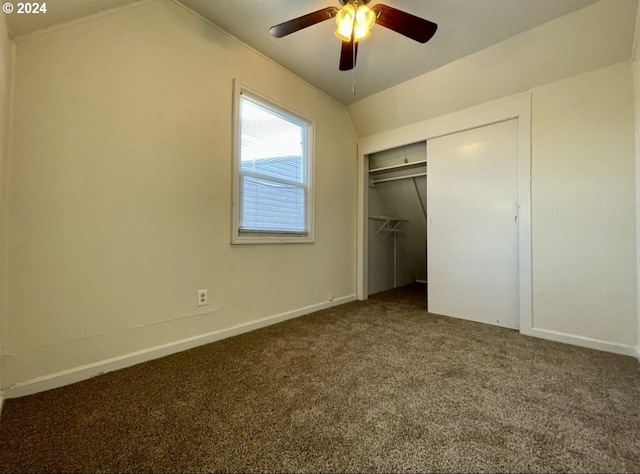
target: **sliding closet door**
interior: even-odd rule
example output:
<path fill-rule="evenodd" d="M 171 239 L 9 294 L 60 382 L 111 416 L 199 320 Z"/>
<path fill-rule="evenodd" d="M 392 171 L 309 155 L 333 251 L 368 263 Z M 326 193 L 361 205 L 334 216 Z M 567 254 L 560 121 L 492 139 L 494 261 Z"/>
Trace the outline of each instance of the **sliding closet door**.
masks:
<path fill-rule="evenodd" d="M 518 282 L 518 225 L 517 221 L 518 179 L 518 123 L 515 119 L 434 139 L 427 142 L 428 174 L 427 178 L 428 228 L 428 306 L 429 312 L 517 329 L 519 325 Z"/>

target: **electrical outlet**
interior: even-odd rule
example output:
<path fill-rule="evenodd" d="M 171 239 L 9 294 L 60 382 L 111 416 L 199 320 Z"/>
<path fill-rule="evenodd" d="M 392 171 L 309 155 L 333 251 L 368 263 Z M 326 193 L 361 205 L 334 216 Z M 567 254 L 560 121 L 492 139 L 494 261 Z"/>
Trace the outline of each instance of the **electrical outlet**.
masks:
<path fill-rule="evenodd" d="M 206 289 L 202 289 L 197 291 L 197 306 L 204 306 L 208 304 L 208 290 Z"/>

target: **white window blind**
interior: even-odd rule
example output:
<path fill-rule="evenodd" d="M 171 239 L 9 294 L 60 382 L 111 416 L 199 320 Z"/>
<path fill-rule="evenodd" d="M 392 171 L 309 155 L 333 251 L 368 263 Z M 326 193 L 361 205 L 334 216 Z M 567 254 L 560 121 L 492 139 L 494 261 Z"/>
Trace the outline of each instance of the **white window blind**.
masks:
<path fill-rule="evenodd" d="M 243 92 L 239 100 L 239 196 L 238 235 L 281 234 L 304 237 L 309 235 L 308 197 L 309 165 L 309 123 L 259 100 Z"/>

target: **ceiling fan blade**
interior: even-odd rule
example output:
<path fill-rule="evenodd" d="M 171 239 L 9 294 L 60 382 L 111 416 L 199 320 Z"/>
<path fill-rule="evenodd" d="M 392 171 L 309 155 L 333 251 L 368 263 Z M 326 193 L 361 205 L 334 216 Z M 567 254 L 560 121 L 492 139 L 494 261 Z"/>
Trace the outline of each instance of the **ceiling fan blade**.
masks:
<path fill-rule="evenodd" d="M 327 7 L 327 8 L 305 15 L 274 26 L 270 28 L 270 32 L 275 38 L 280 38 L 308 27 L 329 19 L 335 17 L 339 9 L 335 7 Z"/>
<path fill-rule="evenodd" d="M 346 71 L 350 70 L 354 68 L 356 64 L 358 45 L 357 41 L 355 44 L 355 51 L 354 48 L 354 41 L 353 36 L 350 42 L 344 41 L 342 43 L 339 70 L 342 71 Z"/>
<path fill-rule="evenodd" d="M 437 24 L 397 9 L 382 4 L 378 4 L 371 8 L 377 15 L 376 23 L 421 43 L 425 43 L 431 39 L 437 30 Z"/>

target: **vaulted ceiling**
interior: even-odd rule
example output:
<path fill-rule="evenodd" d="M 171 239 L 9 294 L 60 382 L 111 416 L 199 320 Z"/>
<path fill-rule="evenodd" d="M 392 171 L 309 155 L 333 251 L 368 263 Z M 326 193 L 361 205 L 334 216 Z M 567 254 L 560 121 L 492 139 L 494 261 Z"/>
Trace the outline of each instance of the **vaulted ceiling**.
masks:
<path fill-rule="evenodd" d="M 425 44 L 420 44 L 380 26 L 374 26 L 371 37 L 360 44 L 356 69 L 342 73 L 338 68 L 341 42 L 334 34 L 335 21 L 326 21 L 280 39 L 273 38 L 269 33 L 269 28 L 274 25 L 328 6 L 341 6 L 337 0 L 174 0 L 200 15 L 343 104 L 347 105 L 500 42 L 508 38 L 592 4 L 598 0 L 380 0 L 380 2 L 438 23 L 438 30 L 432 40 Z M 14 37 L 130 3 L 134 0 L 55 0 L 48 3 L 48 13 L 40 15 L 6 15 L 10 35 Z M 355 81 L 357 94 L 353 96 L 352 87 Z"/>

